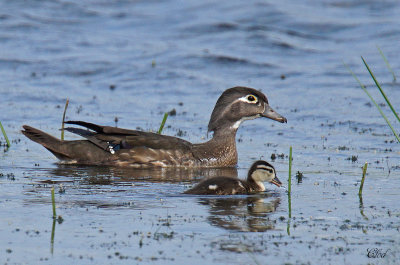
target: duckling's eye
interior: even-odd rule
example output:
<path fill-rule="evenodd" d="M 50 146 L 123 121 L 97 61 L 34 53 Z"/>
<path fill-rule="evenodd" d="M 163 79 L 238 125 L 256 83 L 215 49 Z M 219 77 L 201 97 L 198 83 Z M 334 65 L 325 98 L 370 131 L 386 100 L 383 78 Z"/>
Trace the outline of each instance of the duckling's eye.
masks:
<path fill-rule="evenodd" d="M 250 103 L 257 103 L 257 98 L 253 95 L 249 95 L 247 96 L 246 97 L 247 101 Z"/>

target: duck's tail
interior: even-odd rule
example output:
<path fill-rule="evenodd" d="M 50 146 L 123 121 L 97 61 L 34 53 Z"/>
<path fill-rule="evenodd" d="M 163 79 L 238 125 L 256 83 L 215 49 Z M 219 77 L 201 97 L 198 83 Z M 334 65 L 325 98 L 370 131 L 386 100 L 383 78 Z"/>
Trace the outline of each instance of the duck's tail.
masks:
<path fill-rule="evenodd" d="M 58 159 L 63 160 L 73 159 L 72 158 L 66 151 L 67 151 L 65 147 L 64 142 L 42 131 L 27 125 L 23 125 L 23 130 L 20 131 L 27 137 L 33 141 L 39 143 L 55 155 Z"/>

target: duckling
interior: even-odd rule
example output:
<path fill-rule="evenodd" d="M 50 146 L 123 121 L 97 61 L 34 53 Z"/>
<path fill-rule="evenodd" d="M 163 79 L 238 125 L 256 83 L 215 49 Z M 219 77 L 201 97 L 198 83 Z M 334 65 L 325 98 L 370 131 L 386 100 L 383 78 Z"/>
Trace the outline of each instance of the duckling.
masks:
<path fill-rule="evenodd" d="M 184 192 L 185 194 L 208 195 L 226 195 L 245 194 L 249 194 L 257 192 L 261 192 L 265 191 L 265 187 L 263 182 L 269 182 L 276 185 L 280 187 L 282 184 L 278 178 L 277 178 L 275 169 L 272 165 L 265 161 L 260 160 L 253 163 L 248 172 L 247 180 L 241 180 L 237 178 L 231 177 L 227 177 L 223 176 L 206 179 L 198 184 L 192 188 Z"/>
<path fill-rule="evenodd" d="M 139 168 L 158 167 L 232 167 L 236 165 L 238 158 L 235 139 L 237 130 L 243 121 L 263 117 L 283 123 L 287 122 L 286 118 L 277 113 L 269 106 L 267 97 L 256 89 L 245 87 L 235 87 L 225 90 L 217 101 L 208 124 L 208 131 L 213 133 L 213 138 L 204 143 L 194 144 L 180 138 L 135 130 L 122 129 L 116 127 L 104 126 L 82 121 L 69 121 L 65 123 L 86 127 L 86 129 L 71 127 L 64 129 L 87 139 L 85 140 L 62 141 L 44 132 L 24 124 L 22 133 L 30 139 L 42 145 L 56 156 L 62 163 L 69 164 L 94 165 L 104 165 Z"/>

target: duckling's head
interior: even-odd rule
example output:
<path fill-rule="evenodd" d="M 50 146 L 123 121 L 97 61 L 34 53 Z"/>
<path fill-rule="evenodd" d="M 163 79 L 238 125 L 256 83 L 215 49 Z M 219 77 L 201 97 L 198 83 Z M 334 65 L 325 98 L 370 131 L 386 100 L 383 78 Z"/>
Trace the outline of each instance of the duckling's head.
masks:
<path fill-rule="evenodd" d="M 277 178 L 275 169 L 272 165 L 265 161 L 261 160 L 254 162 L 253 164 L 250 168 L 248 174 L 248 180 L 252 180 L 253 181 L 259 186 L 261 191 L 264 191 L 265 189 L 263 182 L 268 182 L 277 185 L 279 188 L 282 184 L 281 181 Z"/>
<path fill-rule="evenodd" d="M 262 93 L 256 89 L 245 87 L 235 87 L 225 90 L 217 101 L 211 116 L 207 131 L 213 131 L 215 132 L 220 129 L 232 129 L 236 130 L 244 120 L 255 119 L 255 118 L 264 117 L 281 122 L 282 123 L 287 122 L 287 119 L 276 112 L 269 106 L 267 97 Z"/>

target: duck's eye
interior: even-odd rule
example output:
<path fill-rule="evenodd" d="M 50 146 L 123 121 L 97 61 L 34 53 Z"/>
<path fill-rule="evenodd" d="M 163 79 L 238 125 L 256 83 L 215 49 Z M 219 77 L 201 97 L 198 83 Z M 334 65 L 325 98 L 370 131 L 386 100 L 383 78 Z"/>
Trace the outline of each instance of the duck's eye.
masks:
<path fill-rule="evenodd" d="M 258 103 L 258 99 L 255 95 L 251 94 L 244 96 L 238 99 L 238 100 L 243 102 L 252 104 L 256 104 Z"/>
<path fill-rule="evenodd" d="M 255 96 L 253 95 L 248 95 L 247 98 L 248 101 L 252 103 L 256 103 L 257 100 Z"/>

